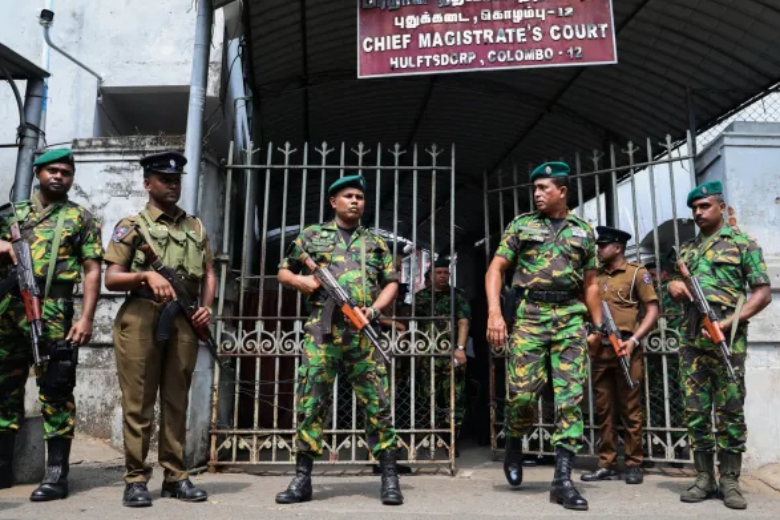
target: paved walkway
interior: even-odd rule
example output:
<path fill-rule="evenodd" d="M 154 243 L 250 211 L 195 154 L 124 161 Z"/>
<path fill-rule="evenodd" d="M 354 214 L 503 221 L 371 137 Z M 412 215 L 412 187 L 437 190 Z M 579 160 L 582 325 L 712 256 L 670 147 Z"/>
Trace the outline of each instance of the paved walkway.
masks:
<path fill-rule="evenodd" d="M 281 506 L 274 503 L 274 495 L 286 487 L 290 476 L 269 476 L 230 472 L 198 475 L 192 479 L 210 493 L 210 501 L 200 504 L 186 504 L 158 497 L 162 478 L 158 470 L 150 486 L 156 500 L 151 509 L 134 510 L 121 507 L 122 481 L 122 457 L 102 442 L 78 439 L 74 447 L 74 462 L 71 472 L 71 498 L 56 503 L 34 504 L 26 499 L 35 486 L 22 486 L 0 491 L 0 519 L 100 520 L 129 519 L 199 520 L 366 519 L 515 518 L 540 519 L 590 517 L 639 520 L 643 519 L 702 518 L 709 520 L 743 518 L 747 519 L 780 518 L 780 492 L 756 478 L 743 478 L 743 486 L 750 505 L 746 512 L 729 511 L 717 500 L 692 505 L 680 503 L 677 495 L 691 482 L 690 473 L 682 470 L 651 470 L 642 486 L 628 486 L 621 482 L 593 484 L 578 483 L 579 488 L 590 502 L 590 512 L 570 512 L 548 502 L 548 490 L 553 468 L 545 465 L 527 469 L 525 483 L 518 490 L 510 489 L 504 482 L 500 463 L 488 461 L 486 450 L 464 450 L 463 467 L 455 478 L 441 475 L 422 476 L 418 475 L 402 478 L 402 487 L 408 504 L 394 508 L 382 506 L 378 501 L 379 479 L 374 476 L 340 476 L 328 475 L 315 477 L 315 500 L 304 505 Z"/>

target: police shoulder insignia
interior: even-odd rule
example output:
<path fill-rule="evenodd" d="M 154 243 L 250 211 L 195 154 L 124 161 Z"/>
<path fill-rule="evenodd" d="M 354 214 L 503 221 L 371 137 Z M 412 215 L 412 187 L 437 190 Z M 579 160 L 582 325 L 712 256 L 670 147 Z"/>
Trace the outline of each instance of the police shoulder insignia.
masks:
<path fill-rule="evenodd" d="M 646 285 L 652 285 L 652 279 L 649 273 L 645 272 L 643 275 L 643 281 L 644 281 Z"/>
<path fill-rule="evenodd" d="M 124 226 L 119 226 L 114 230 L 113 237 L 113 242 L 120 243 L 128 234 L 128 228 Z"/>

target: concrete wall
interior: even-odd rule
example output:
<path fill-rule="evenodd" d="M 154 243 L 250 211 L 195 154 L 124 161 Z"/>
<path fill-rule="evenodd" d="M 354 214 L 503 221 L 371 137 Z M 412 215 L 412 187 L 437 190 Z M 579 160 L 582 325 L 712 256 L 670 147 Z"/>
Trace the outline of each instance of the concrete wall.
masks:
<path fill-rule="evenodd" d="M 104 76 L 106 89 L 147 87 L 153 90 L 189 90 L 195 30 L 196 11 L 192 0 L 81 0 L 77 1 L 54 0 L 53 9 L 56 14 L 51 36 L 55 43 Z M 48 144 L 70 142 L 74 139 L 104 135 L 98 125 L 106 119 L 106 112 L 122 128 L 122 107 L 112 106 L 110 99 L 104 107 L 97 103 L 97 80 L 53 50 L 51 54 L 46 135 Z M 46 2 L 16 1 L 2 1 L 0 28 L 3 43 L 34 63 L 40 65 L 43 43 L 42 30 L 37 20 L 38 9 L 44 6 Z M 18 120 L 17 108 L 10 88 L 2 81 L 0 91 L 0 143 L 14 142 Z M 211 52 L 208 96 L 213 101 L 218 97 L 219 77 L 221 72 L 223 23 L 222 12 L 218 11 L 215 17 L 214 41 Z M 0 204 L 7 202 L 16 162 L 16 149 L 0 149 Z M 131 129 L 116 132 L 110 129 L 108 133 L 136 133 Z M 25 83 L 19 81 L 18 86 L 24 95 Z M 146 127 L 146 134 L 157 134 Z"/>
<path fill-rule="evenodd" d="M 740 123 L 733 123 L 701 153 L 697 161 L 700 182 L 719 180 L 724 183 L 725 195 L 730 214 L 740 228 L 755 238 L 762 247 L 769 270 L 772 284 L 773 304 L 750 322 L 746 378 L 747 393 L 746 418 L 749 431 L 745 466 L 746 470 L 754 470 L 766 464 L 780 462 L 780 409 L 777 405 L 780 400 L 780 242 L 777 238 L 780 227 L 780 171 L 777 167 L 780 162 L 780 123 Z"/>

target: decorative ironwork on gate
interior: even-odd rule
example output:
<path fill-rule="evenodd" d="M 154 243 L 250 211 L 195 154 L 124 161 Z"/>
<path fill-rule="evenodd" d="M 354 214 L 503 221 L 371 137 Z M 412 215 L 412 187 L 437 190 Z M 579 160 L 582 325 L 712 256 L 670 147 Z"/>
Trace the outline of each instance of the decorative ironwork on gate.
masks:
<path fill-rule="evenodd" d="M 422 274 L 437 253 L 456 259 L 454 237 L 455 149 L 435 146 L 403 148 L 397 144 L 389 148 L 357 146 L 304 145 L 297 149 L 289 144 L 242 151 L 243 164 L 233 164 L 233 148 L 226 168 L 227 186 L 224 210 L 225 233 L 219 260 L 220 280 L 216 323 L 220 357 L 230 360 L 229 368 L 216 364 L 211 435 L 211 466 L 245 464 L 288 464 L 294 460 L 295 432 L 299 420 L 296 399 L 298 373 L 305 334 L 306 304 L 300 294 L 280 286 L 276 280 L 277 268 L 290 242 L 308 225 L 328 220 L 327 185 L 342 176 L 361 172 L 367 179 L 366 208 L 362 222 L 385 239 L 395 258 L 409 264 L 409 276 L 404 281 L 413 290 L 420 287 Z M 454 470 L 453 390 L 443 404 L 436 400 L 435 360 L 452 356 L 453 317 L 435 320 L 433 310 L 416 308 L 413 297 L 407 307 L 397 298 L 392 310 L 386 313 L 381 348 L 390 355 L 391 412 L 399 440 L 399 462 L 410 464 L 429 464 Z M 364 465 L 373 460 L 367 447 L 359 401 L 342 373 L 333 385 L 328 423 L 324 425 L 325 463 Z"/>
<path fill-rule="evenodd" d="M 645 375 L 643 383 L 644 445 L 647 461 L 688 462 L 692 460 L 683 416 L 684 408 L 677 352 L 681 344 L 680 325 L 683 318 L 681 309 L 671 301 L 666 292 L 665 276 L 671 269 L 666 254 L 672 245 L 676 246 L 696 233 L 692 221 L 683 217 L 680 208 L 685 208 L 685 194 L 695 182 L 694 157 L 687 152 L 693 148 L 690 134 L 686 142 L 676 144 L 669 136 L 659 144 L 648 139 L 642 149 L 629 142 L 625 150 L 612 145 L 608 149 L 609 157 L 598 150 L 584 158 L 578 153 L 574 158 L 571 192 L 577 197 L 569 203 L 578 215 L 595 224 L 621 227 L 633 233 L 634 248 L 630 242 L 626 257 L 644 262 L 653 259 L 657 264 L 654 283 L 660 300 L 662 316 L 655 330 L 643 339 Z M 510 177 L 499 171 L 496 177 L 484 176 L 485 231 L 484 251 L 489 263 L 501 234 L 513 217 L 534 208 L 532 183 L 518 183 L 518 168 L 514 167 Z M 504 400 L 508 390 L 506 374 L 507 345 L 490 354 L 491 445 L 495 458 L 503 451 L 504 435 Z M 551 386 L 539 397 L 537 419 L 531 433 L 524 438 L 524 449 L 527 454 L 550 455 L 555 453 L 551 443 L 556 420 Z M 593 409 L 591 377 L 588 377 L 587 394 L 583 406 L 585 421 L 585 454 L 597 455 L 598 430 Z M 490 229 L 490 219 L 497 210 L 500 229 Z M 591 168 L 583 167 L 584 162 L 592 164 Z M 643 239 L 641 230 L 648 235 Z"/>

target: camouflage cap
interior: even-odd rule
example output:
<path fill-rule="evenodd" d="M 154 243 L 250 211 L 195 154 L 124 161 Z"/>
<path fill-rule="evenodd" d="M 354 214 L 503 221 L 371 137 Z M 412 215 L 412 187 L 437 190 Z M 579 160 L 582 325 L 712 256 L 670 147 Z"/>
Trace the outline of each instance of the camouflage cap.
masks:
<path fill-rule="evenodd" d="M 75 166 L 72 150 L 69 148 L 61 148 L 48 151 L 39 156 L 34 162 L 32 166 L 39 167 L 54 163 L 63 163 Z"/>
<path fill-rule="evenodd" d="M 365 178 L 361 175 L 353 175 L 351 176 L 346 176 L 339 179 L 330 185 L 328 192 L 329 197 L 333 197 L 340 191 L 347 188 L 355 188 L 365 192 Z"/>
<path fill-rule="evenodd" d="M 568 177 L 570 170 L 569 166 L 564 162 L 546 162 L 534 169 L 530 176 L 532 182 L 539 179 Z"/>
<path fill-rule="evenodd" d="M 711 181 L 701 184 L 690 191 L 687 197 L 687 204 L 689 208 L 692 207 L 692 203 L 696 200 L 714 195 L 723 194 L 723 184 L 719 181 Z"/>

